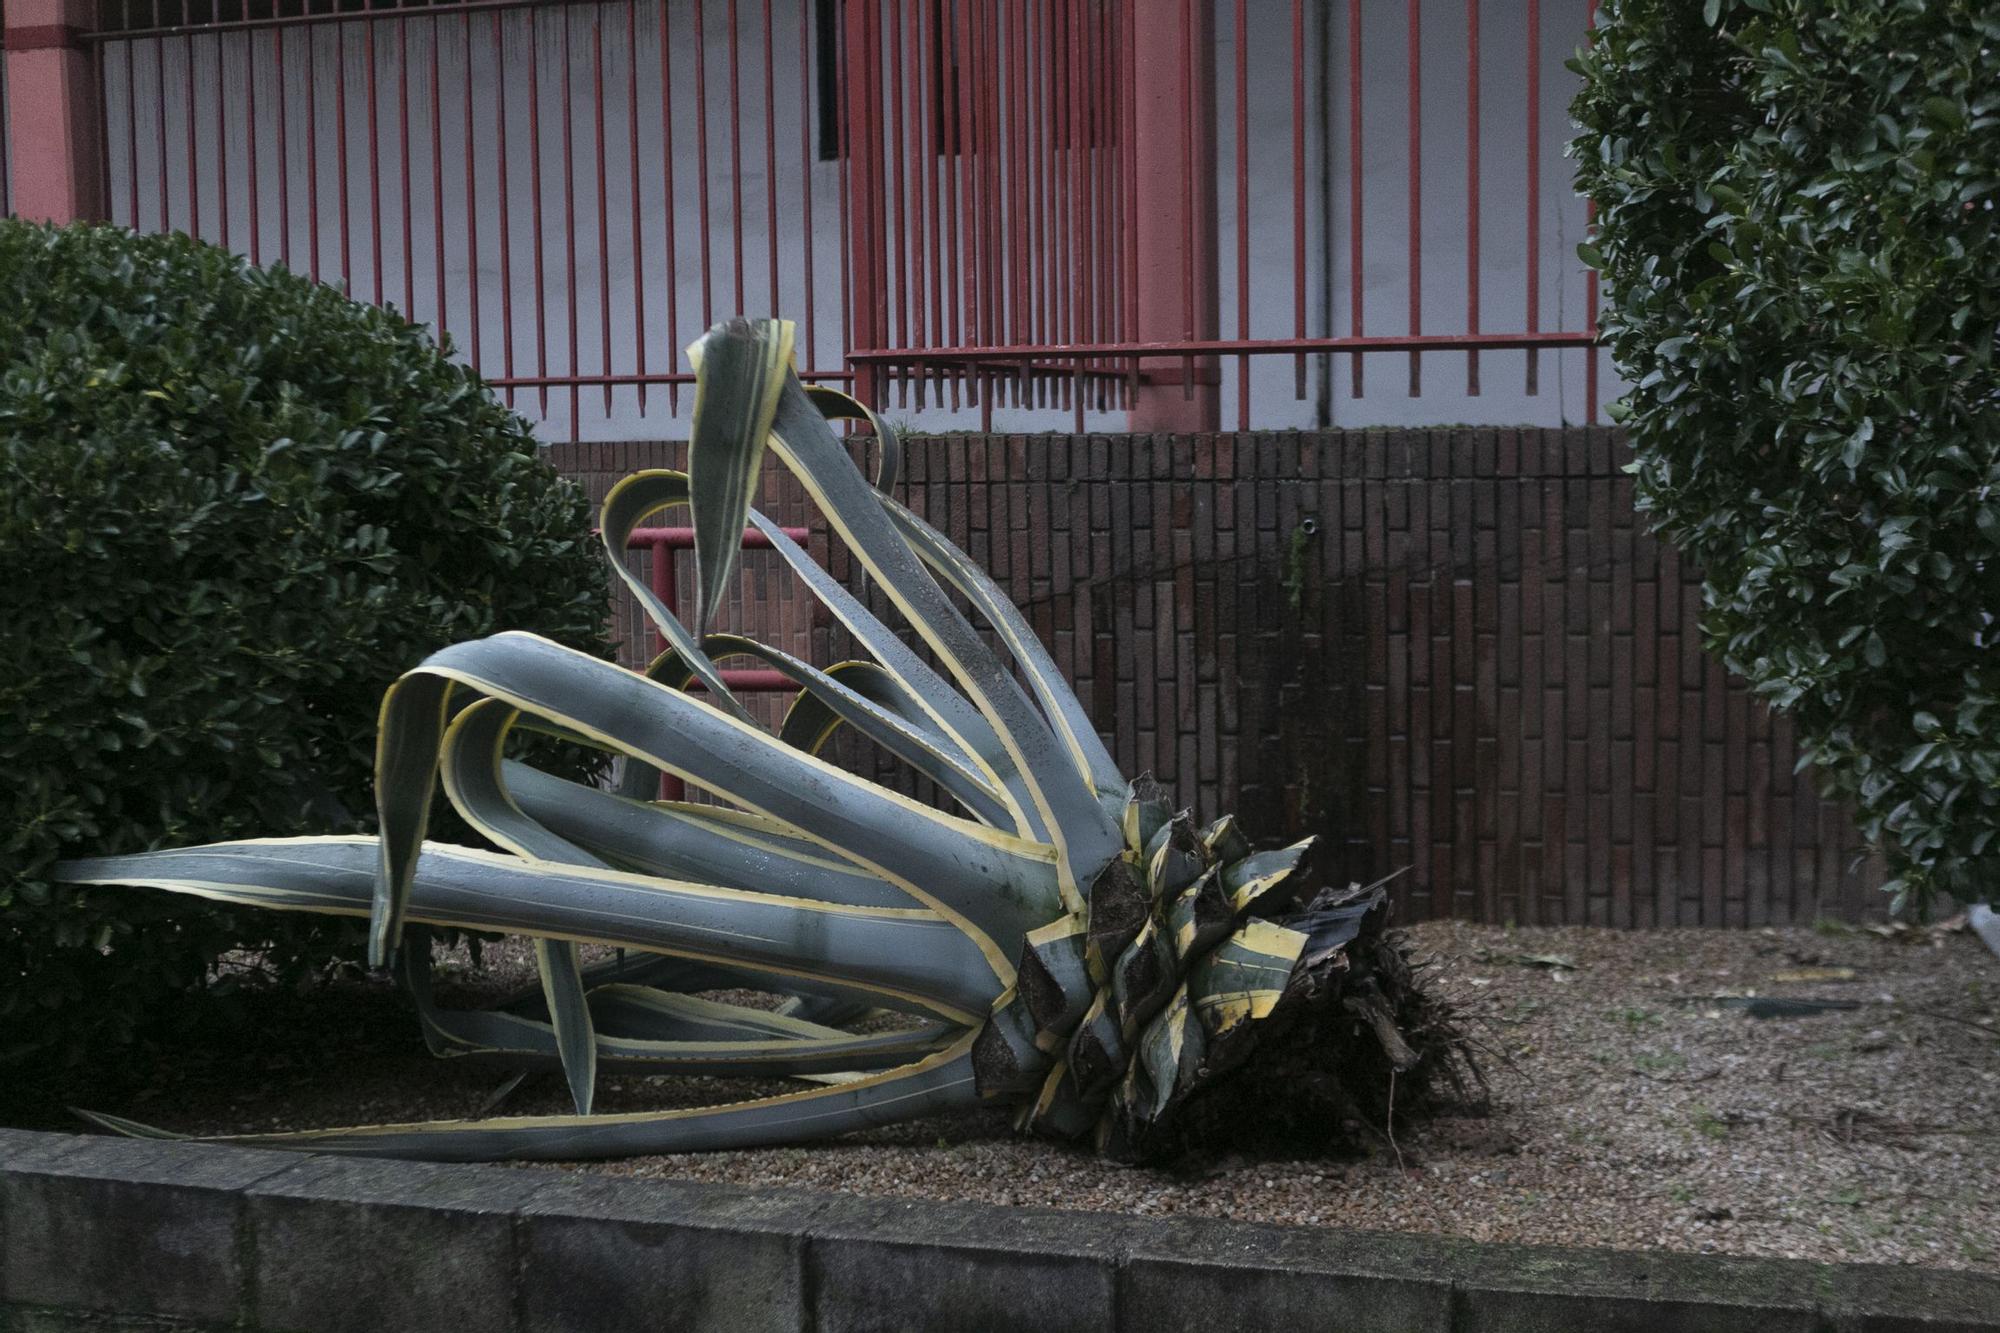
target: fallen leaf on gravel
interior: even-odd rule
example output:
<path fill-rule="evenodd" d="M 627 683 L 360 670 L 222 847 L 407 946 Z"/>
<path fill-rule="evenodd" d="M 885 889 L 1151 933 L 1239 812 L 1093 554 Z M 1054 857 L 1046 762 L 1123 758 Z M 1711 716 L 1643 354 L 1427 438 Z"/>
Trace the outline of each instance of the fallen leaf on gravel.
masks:
<path fill-rule="evenodd" d="M 1554 970 L 1577 970 L 1578 964 L 1572 959 L 1563 955 L 1549 954 L 1523 954 L 1515 956 L 1515 961 L 1524 966 L 1538 967 Z"/>
<path fill-rule="evenodd" d="M 1777 982 L 1792 982 L 1801 983 L 1850 981 L 1856 979 L 1856 970 L 1848 967 L 1799 967 L 1775 972 L 1770 980 Z"/>

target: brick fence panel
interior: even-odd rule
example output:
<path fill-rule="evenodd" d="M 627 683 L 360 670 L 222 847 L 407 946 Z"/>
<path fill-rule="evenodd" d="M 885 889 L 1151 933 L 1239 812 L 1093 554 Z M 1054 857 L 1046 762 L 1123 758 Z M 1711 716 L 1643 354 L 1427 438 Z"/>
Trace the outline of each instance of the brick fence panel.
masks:
<path fill-rule="evenodd" d="M 910 442 L 901 497 L 960 544 L 1015 596 L 1129 773 L 1151 772 L 1202 818 L 1228 810 L 1260 841 L 1321 835 L 1320 869 L 1328 878 L 1367 880 L 1407 867 L 1397 892 L 1404 919 L 1455 916 L 1498 923 L 1748 927 L 1875 914 L 1881 874 L 1841 808 L 1821 801 L 1795 763 L 1791 731 L 1701 649 L 1699 578 L 1634 515 L 1622 441 L 1613 430 L 1444 429 L 1166 436 L 960 436 Z M 751 575 L 727 622 L 824 663 L 852 655 L 850 643 L 766 555 L 746 558 Z M 636 466 L 674 466 L 682 445 L 560 445 L 551 457 L 597 496 Z M 788 478 L 769 476 L 763 503 L 775 519 L 814 526 L 813 553 L 883 611 Z M 837 756 L 908 790 L 909 780 L 848 742 Z M 634 608 L 621 599 L 617 624 L 629 645 L 644 641 Z"/>

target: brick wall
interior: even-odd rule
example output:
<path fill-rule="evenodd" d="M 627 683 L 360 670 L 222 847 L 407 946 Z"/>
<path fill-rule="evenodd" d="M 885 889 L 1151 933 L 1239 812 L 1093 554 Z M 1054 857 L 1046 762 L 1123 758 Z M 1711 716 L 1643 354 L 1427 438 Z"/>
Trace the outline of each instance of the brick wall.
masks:
<path fill-rule="evenodd" d="M 1406 919 L 1452 914 L 1497 922 L 1752 926 L 1876 912 L 1880 866 L 1860 858 L 1851 821 L 1796 775 L 1791 734 L 1700 650 L 1697 576 L 1642 530 L 1613 431 L 1452 429 L 1189 437 L 1100 436 L 950 437 L 911 443 L 904 497 L 982 562 L 1026 610 L 1129 772 L 1151 771 L 1202 817 L 1232 809 L 1258 838 L 1321 834 L 1325 875 L 1366 880 L 1407 865 L 1399 894 Z M 744 623 L 821 662 L 845 656 L 838 632 L 801 600 L 772 556 L 753 556 Z M 563 446 L 554 457 L 598 493 L 626 469 L 667 464 L 677 445 Z M 784 522 L 810 521 L 794 486 L 768 477 L 765 503 Z M 816 532 L 813 550 L 846 577 L 849 563 Z"/>

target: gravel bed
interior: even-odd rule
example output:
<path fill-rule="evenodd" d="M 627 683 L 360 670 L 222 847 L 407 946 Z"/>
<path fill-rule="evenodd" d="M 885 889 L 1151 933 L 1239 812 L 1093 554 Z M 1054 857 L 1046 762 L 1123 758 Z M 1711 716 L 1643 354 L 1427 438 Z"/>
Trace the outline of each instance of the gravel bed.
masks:
<path fill-rule="evenodd" d="M 970 1113 L 893 1126 L 810 1147 L 652 1157 L 577 1165 L 580 1170 L 910 1197 L 1424 1232 L 1480 1239 L 1984 1268 L 2000 1265 L 2000 964 L 1967 932 L 1822 928 L 1749 932 L 1512 930 L 1441 922 L 1410 932 L 1493 1052 L 1491 1112 L 1391 1127 L 1364 1155 L 1322 1160 L 1220 1160 L 1181 1170 L 1132 1169 L 1012 1134 L 997 1113 Z M 500 1076 L 428 1058 L 397 995 L 376 983 L 354 980 L 266 1009 L 248 1000 L 239 1041 L 205 1044 L 103 1108 L 187 1132 L 208 1133 L 478 1114 Z M 732 1101 L 801 1085 L 701 1079 L 612 1079 L 597 1098 L 603 1112 Z M 489 993 L 519 977 L 522 949 L 489 950 L 485 969 L 446 970 L 441 998 Z M 559 1078 L 539 1076 L 504 1102 L 506 1115 L 565 1111 Z M 1745 1007 L 1752 997 L 1849 1001 L 1854 1007 L 1763 1020 Z M 0 1119 L 33 1123 L 80 1090 L 50 1087 L 23 1108 L 0 1104 Z"/>

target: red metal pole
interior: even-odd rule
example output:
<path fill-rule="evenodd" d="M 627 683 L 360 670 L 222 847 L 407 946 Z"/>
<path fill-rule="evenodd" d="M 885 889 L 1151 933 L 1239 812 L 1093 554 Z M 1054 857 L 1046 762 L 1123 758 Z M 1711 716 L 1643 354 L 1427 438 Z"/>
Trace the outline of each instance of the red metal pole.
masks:
<path fill-rule="evenodd" d="M 691 6 L 694 55 L 697 154 L 696 159 L 699 215 L 700 271 L 703 317 L 701 326 L 704 331 L 713 325 L 712 260 L 709 222 L 713 215 L 710 208 L 708 137 L 706 106 L 706 55 L 703 20 L 706 0 L 694 0 Z"/>
<path fill-rule="evenodd" d="M 1180 21 L 1135 21 L 1132 27 L 1134 80 L 1133 149 L 1136 336 L 1140 342 L 1217 337 L 1215 265 L 1216 218 L 1213 179 L 1215 116 L 1213 67 L 1204 55 L 1213 49 L 1211 9 L 1206 3 L 1182 9 Z M 1140 360 L 1141 383 L 1130 414 L 1130 428 L 1137 432 L 1197 432 L 1217 429 L 1219 408 L 1214 357 L 1192 355 L 1178 358 L 1147 357 Z"/>
<path fill-rule="evenodd" d="M 1408 182 L 1408 311 L 1409 333 L 1414 336 L 1422 333 L 1422 258 L 1421 121 L 1422 117 L 1420 11 L 1419 0 L 1407 0 L 1408 122 L 1407 178 Z M 1409 397 L 1421 396 L 1421 353 L 1413 350 L 1409 355 Z"/>
<path fill-rule="evenodd" d="M 637 3 L 625 5 L 626 19 L 627 97 L 628 125 L 631 272 L 634 286 L 633 310 L 635 327 L 636 369 L 641 378 L 636 397 L 639 411 L 643 416 L 647 403 L 646 371 L 647 357 L 643 230 L 642 224 L 639 128 L 636 23 Z M 671 147 L 663 143 L 663 153 L 670 153 Z"/>
<path fill-rule="evenodd" d="M 336 44 L 335 95 L 335 124 L 337 140 L 336 154 L 338 214 L 340 242 L 340 269 L 343 293 L 352 296 L 351 265 L 351 244 L 350 185 L 347 165 L 348 127 L 346 112 L 346 95 L 345 24 L 337 24 L 332 29 Z M 198 202 L 196 212 L 198 228 Z"/>
<path fill-rule="evenodd" d="M 843 56 L 847 175 L 849 265 L 852 272 L 853 299 L 849 303 L 849 350 L 882 348 L 883 338 L 875 307 L 879 288 L 876 241 L 880 204 L 876 159 L 881 129 L 876 119 L 876 87 L 868 75 L 871 54 L 878 39 L 874 21 L 877 0 L 846 0 L 843 10 Z M 872 403 L 879 377 L 871 364 L 850 364 L 858 397 Z"/>
<path fill-rule="evenodd" d="M 562 114 L 562 172 L 564 203 L 565 289 L 568 341 L 568 369 L 572 375 L 579 373 L 579 328 L 577 287 L 574 140 L 574 109 L 572 79 L 571 10 L 564 8 L 557 11 L 561 24 L 561 57 L 560 102 Z M 572 386 L 569 437 L 573 442 L 580 437 L 580 390 Z"/>
<path fill-rule="evenodd" d="M 366 120 L 368 141 L 367 152 L 371 216 L 370 224 L 373 303 L 379 306 L 383 301 L 383 264 L 381 186 L 379 163 L 378 103 L 376 77 L 378 63 L 375 38 L 376 22 L 364 23 L 366 60 L 365 87 L 368 102 Z M 224 234 L 227 235 L 227 207 L 224 201 Z M 226 178 L 226 149 L 221 174 Z"/>
<path fill-rule="evenodd" d="M 399 20 L 398 28 L 398 130 L 402 225 L 402 245 L 401 256 L 404 279 L 404 302 L 402 313 L 405 320 L 415 320 L 412 180 L 409 121 L 410 98 L 409 75 L 408 20 Z"/>
<path fill-rule="evenodd" d="M 1586 421 L 1593 425 L 1597 423 L 1599 392 L 1599 353 L 1594 344 L 1585 354 Z M 1599 331 L 1599 276 L 1596 268 L 1586 268 L 1586 331 L 1595 339 Z M 1594 199 L 1586 203 L 1586 233 L 1594 236 L 1596 208 Z M 1586 0 L 1586 27 L 1595 28 L 1598 5 L 1597 0 Z"/>
<path fill-rule="evenodd" d="M 669 5 L 662 2 L 659 6 L 658 32 L 660 53 L 662 166 L 663 170 L 665 239 L 664 272 L 667 300 L 667 339 L 670 366 L 677 364 L 680 333 L 678 323 L 678 272 L 676 241 L 674 161 L 676 156 L 672 122 L 673 84 L 671 70 L 671 46 L 669 26 Z M 678 382 L 670 382 L 668 390 L 670 412 L 678 412 Z"/>
<path fill-rule="evenodd" d="M 1235 95 L 1236 216 L 1238 337 L 1247 341 L 1250 335 L 1249 198 L 1249 157 L 1247 63 L 1248 28 L 1247 23 L 1247 0 L 1236 0 L 1234 41 L 1235 45 L 1234 91 Z M 1248 355 L 1238 355 L 1237 360 L 1238 430 L 1248 431 L 1250 423 L 1250 371 Z"/>
<path fill-rule="evenodd" d="M 1467 106 L 1466 257 L 1467 326 L 1470 333 L 1480 332 L 1480 204 L 1481 200 L 1480 141 L 1481 110 L 1480 97 L 1480 0 L 1467 0 L 1468 47 L 1467 58 L 1468 102 Z M 1477 396 L 1480 392 L 1480 371 L 1478 350 L 1467 352 L 1467 394 Z"/>
<path fill-rule="evenodd" d="M 1350 334 L 1357 338 L 1362 336 L 1364 307 L 1363 272 L 1363 230 L 1362 39 L 1361 0 L 1350 0 L 1348 22 L 1349 88 L 1350 217 L 1349 228 Z M 1363 357 L 1357 352 L 1351 362 L 1352 395 L 1358 398 L 1363 394 Z"/>
<path fill-rule="evenodd" d="M 473 83 L 474 53 L 472 18 L 469 14 L 461 18 L 466 60 L 464 82 L 463 112 L 464 116 L 465 196 L 468 270 L 466 286 L 468 295 L 470 328 L 467 353 L 473 366 L 478 369 L 482 364 L 482 325 L 479 300 L 482 283 L 479 258 L 478 193 L 476 188 Z M 398 20 L 399 27 L 406 26 L 408 20 Z"/>
<path fill-rule="evenodd" d="M 1540 158 L 1540 0 L 1526 0 L 1527 60 L 1525 83 L 1527 107 L 1526 220 L 1526 330 L 1532 333 L 1539 330 L 1540 221 L 1539 214 Z M 1535 351 L 1527 352 L 1525 392 L 1530 395 L 1538 394 L 1539 360 Z"/>
<path fill-rule="evenodd" d="M 539 414 L 545 419 L 548 411 L 546 293 L 544 267 L 542 176 L 543 170 L 540 128 L 539 64 L 540 34 L 539 11 L 530 11 L 528 41 L 529 58 L 528 85 L 531 173 L 532 241 L 537 359 L 537 378 L 543 381 L 539 389 Z"/>
<path fill-rule="evenodd" d="M 1304 338 L 1307 334 L 1306 220 L 1305 47 L 1304 0 L 1293 0 L 1291 32 L 1292 77 L 1293 259 L 1294 309 L 1294 337 Z M 1294 358 L 1295 398 L 1303 401 L 1307 390 L 1307 357 L 1300 355 Z"/>
<path fill-rule="evenodd" d="M 600 310 L 600 363 L 606 375 L 611 373 L 611 299 L 609 271 L 608 187 L 604 117 L 602 10 L 600 6 L 592 11 L 592 68 L 595 115 L 595 162 L 597 189 L 598 255 Z M 612 387 L 607 383 L 603 389 L 603 408 L 608 418 L 612 407 Z"/>
<path fill-rule="evenodd" d="M 511 244 L 510 216 L 512 208 L 508 164 L 510 155 L 507 139 L 507 99 L 504 92 L 496 96 L 496 156 L 498 167 L 498 207 L 502 317 L 503 369 L 509 380 L 514 376 L 514 323 L 512 315 Z M 496 87 L 502 91 L 509 86 L 506 75 L 504 36 L 500 13 L 492 14 L 492 29 Z M 510 386 L 506 391 L 506 400 L 510 408 L 514 402 L 514 391 Z"/>

